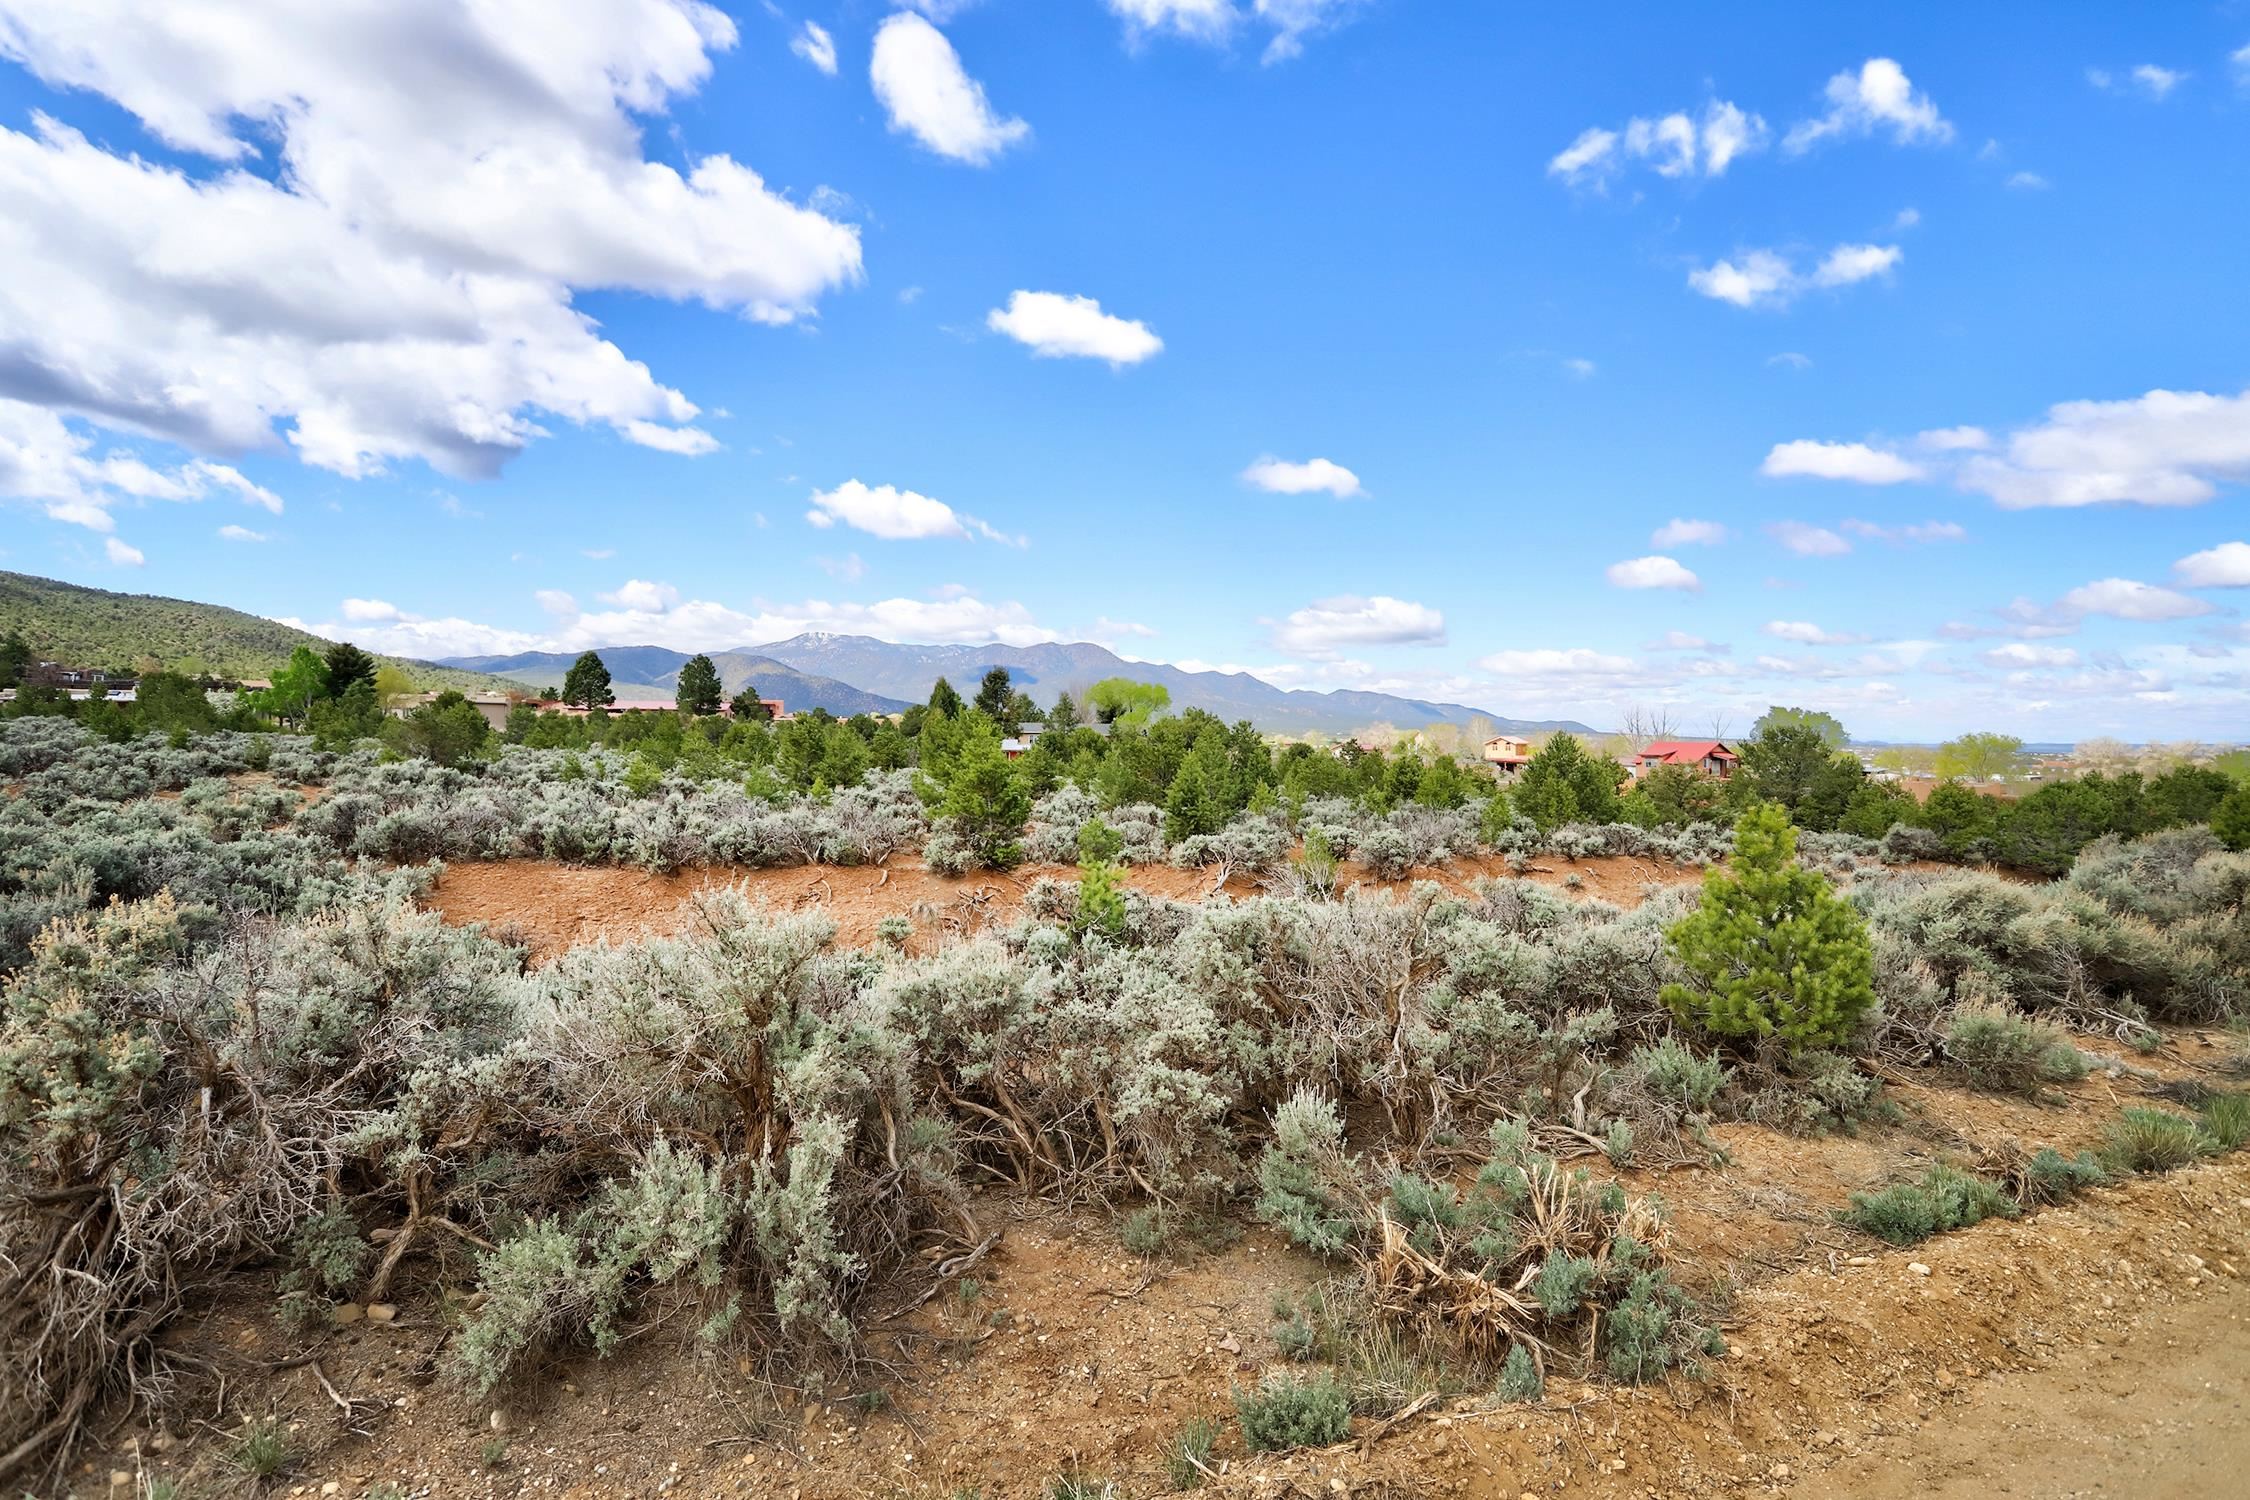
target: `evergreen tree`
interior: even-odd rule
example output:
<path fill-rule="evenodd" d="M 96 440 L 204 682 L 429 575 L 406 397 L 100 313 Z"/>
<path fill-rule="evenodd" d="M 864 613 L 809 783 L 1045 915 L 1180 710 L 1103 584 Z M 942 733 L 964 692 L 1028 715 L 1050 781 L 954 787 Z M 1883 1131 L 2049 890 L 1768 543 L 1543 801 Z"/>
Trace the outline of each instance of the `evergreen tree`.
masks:
<path fill-rule="evenodd" d="M 32 652 L 27 642 L 19 630 L 11 629 L 0 641 L 0 688 L 14 687 L 20 685 L 32 662 Z"/>
<path fill-rule="evenodd" d="M 1740 794 L 1780 804 L 1793 815 L 1799 815 L 1809 805 L 1834 801 L 1836 817 L 1864 774 L 1854 761 L 1844 762 L 1821 727 L 1799 722 L 1776 722 L 1741 747 L 1742 763 Z M 1851 766 L 1850 785 L 1843 785 L 1839 780 L 1839 764 Z"/>
<path fill-rule="evenodd" d="M 597 653 L 589 650 L 578 657 L 567 672 L 563 686 L 562 701 L 566 704 L 591 710 L 609 707 L 615 700 L 610 673 Z"/>
<path fill-rule="evenodd" d="M 738 722 L 745 723 L 754 721 L 770 722 L 771 712 L 760 696 L 754 683 L 746 683 L 743 689 L 729 700 L 728 707 L 734 719 Z"/>
<path fill-rule="evenodd" d="M 1045 721 L 1049 730 L 1057 732 L 1064 731 L 1077 727 L 1083 722 L 1083 716 L 1076 702 L 1068 692 L 1064 691 L 1058 694 L 1054 704 Z"/>
<path fill-rule="evenodd" d="M 676 690 L 676 706 L 679 713 L 690 716 L 704 716 L 718 713 L 722 700 L 723 688 L 716 668 L 709 655 L 697 654 L 681 667 Z"/>
<path fill-rule="evenodd" d="M 1190 756 L 1183 764 L 1173 782 L 1165 804 L 1165 836 L 1168 843 L 1176 843 L 1195 836 L 1217 832 L 1226 822 L 1226 813 L 1203 756 Z"/>
<path fill-rule="evenodd" d="M 996 739 L 984 734 L 969 735 L 952 760 L 938 812 L 952 823 L 954 830 L 982 865 L 1005 869 L 1021 861 L 1022 853 L 1018 838 L 1031 812 L 1031 797 L 1000 749 Z"/>
<path fill-rule="evenodd" d="M 372 691 L 378 666 L 375 659 L 351 642 L 341 642 L 329 648 L 325 656 L 329 697 L 341 698 L 355 682 L 366 681 Z"/>
<path fill-rule="evenodd" d="M 2229 850 L 2250 851 L 2250 787 L 2236 787 L 2213 811 L 2210 825 L 2214 834 Z"/>
<path fill-rule="evenodd" d="M 1078 839 L 1081 877 L 1073 928 L 1081 932 L 1092 930 L 1114 939 L 1122 937 L 1128 917 L 1117 856 L 1122 852 L 1122 837 L 1097 817 L 1082 826 Z"/>
<path fill-rule="evenodd" d="M 1011 675 L 1003 666 L 993 666 L 984 674 L 973 705 L 996 721 L 1004 721 L 1012 687 Z"/>
<path fill-rule="evenodd" d="M 1699 909 L 1668 929 L 1667 937 L 1696 984 L 1666 984 L 1662 999 L 1676 1014 L 1721 1037 L 1778 1037 L 1793 1050 L 1841 1045 L 1873 1002 L 1873 945 L 1859 912 L 1830 888 L 1826 878 L 1795 863 L 1796 832 L 1781 807 L 1761 803 L 1737 820 L 1731 868 L 1707 873 Z"/>
<path fill-rule="evenodd" d="M 933 685 L 927 704 L 929 712 L 949 719 L 959 717 L 965 708 L 964 700 L 945 677 L 940 676 Z"/>
<path fill-rule="evenodd" d="M 1588 753 L 1573 734 L 1558 733 L 1527 764 L 1512 799 L 1515 811 L 1531 819 L 1544 832 L 1570 822 L 1607 823 L 1616 820 L 1618 808 L 1617 784 L 1623 768 Z"/>

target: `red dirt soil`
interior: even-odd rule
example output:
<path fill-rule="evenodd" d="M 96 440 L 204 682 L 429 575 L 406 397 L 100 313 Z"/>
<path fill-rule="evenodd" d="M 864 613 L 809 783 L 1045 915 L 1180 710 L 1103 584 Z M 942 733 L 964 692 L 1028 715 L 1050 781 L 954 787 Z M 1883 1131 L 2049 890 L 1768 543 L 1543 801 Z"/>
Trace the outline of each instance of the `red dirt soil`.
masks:
<path fill-rule="evenodd" d="M 666 876 L 624 866 L 576 866 L 531 859 L 446 865 L 424 904 L 455 924 L 479 923 L 529 945 L 535 964 L 575 946 L 605 939 L 614 943 L 679 932 L 699 892 L 735 884 L 777 909 L 821 908 L 837 922 L 839 944 L 869 946 L 881 918 L 900 913 L 915 920 L 918 935 L 1008 925 L 1020 914 L 1025 894 L 1039 878 L 1078 879 L 1074 865 L 1026 865 L 1015 870 L 949 878 L 929 872 L 917 859 L 898 856 L 882 867 L 695 868 Z M 1636 906 L 1651 887 L 1696 882 L 1702 871 L 1657 860 L 1617 856 L 1574 861 L 1543 859 L 1527 867 L 1525 877 L 1581 895 Z M 1197 901 L 1214 894 L 1214 871 L 1139 864 L 1128 869 L 1127 882 L 1140 891 L 1174 900 Z M 1488 856 L 1415 869 L 1410 878 L 1434 880 L 1455 893 L 1468 892 L 1477 880 L 1510 875 L 1505 859 Z M 1237 899 L 1260 890 L 1257 878 L 1236 874 L 1223 889 Z M 1367 879 L 1363 870 L 1346 863 L 1340 877 L 1346 881 Z"/>

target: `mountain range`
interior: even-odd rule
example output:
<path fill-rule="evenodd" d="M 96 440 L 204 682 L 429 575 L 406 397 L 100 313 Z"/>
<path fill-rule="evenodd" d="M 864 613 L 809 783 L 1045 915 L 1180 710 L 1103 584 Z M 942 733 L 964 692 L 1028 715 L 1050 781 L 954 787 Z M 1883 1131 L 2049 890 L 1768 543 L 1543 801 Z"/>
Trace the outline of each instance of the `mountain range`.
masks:
<path fill-rule="evenodd" d="M 801 672 L 770 656 L 749 651 L 708 652 L 729 697 L 754 684 L 762 697 L 780 699 L 789 711 L 823 708 L 843 718 L 860 713 L 885 714 L 901 712 L 909 702 L 875 693 L 829 677 Z M 598 648 L 597 654 L 611 674 L 613 695 L 620 701 L 675 698 L 680 670 L 693 654 L 655 646 Z M 447 666 L 504 676 L 543 688 L 560 686 L 578 653 L 528 652 L 505 656 L 471 656 L 446 659 Z"/>
<path fill-rule="evenodd" d="M 1128 660 L 1099 645 L 1083 643 L 1026 646 L 897 644 L 862 636 L 814 632 L 775 642 L 710 654 L 730 695 L 753 682 L 763 696 L 780 698 L 793 710 L 820 707 L 837 714 L 897 712 L 909 703 L 925 701 L 941 675 L 968 697 L 991 666 L 1005 667 L 1018 687 L 1045 703 L 1064 690 L 1079 698 L 1096 682 L 1116 675 L 1161 684 L 1171 692 L 1172 709 L 1202 708 L 1230 722 L 1247 719 L 1265 731 L 1345 733 L 1382 721 L 1406 730 L 1482 716 L 1502 732 L 1529 733 L 1551 729 L 1595 733 L 1575 720 L 1517 720 L 1465 705 L 1353 690 L 1285 690 L 1244 672 L 1192 671 L 1168 664 Z M 597 647 L 619 698 L 670 696 L 689 653 L 656 646 Z M 443 665 L 555 685 L 574 659 L 568 652 L 445 658 Z"/>
<path fill-rule="evenodd" d="M 1462 704 L 1351 690 L 1286 690 L 1242 672 L 1193 671 L 1165 663 L 1132 661 L 1096 644 L 982 645 L 897 644 L 857 635 L 812 632 L 780 641 L 709 653 L 730 696 L 749 686 L 797 711 L 821 707 L 840 716 L 893 713 L 926 699 L 940 675 L 969 697 L 991 666 L 1006 667 L 1017 686 L 1045 704 L 1065 690 L 1082 700 L 1093 683 L 1116 676 L 1165 685 L 1175 711 L 1199 707 L 1231 722 L 1246 719 L 1267 732 L 1344 734 L 1379 722 L 1409 729 L 1482 717 L 1500 732 L 1529 733 L 1550 729 L 1594 733 L 1578 721 L 1514 719 Z M 300 644 L 324 651 L 330 642 L 303 629 L 226 607 L 158 596 L 118 593 L 0 570 L 0 633 L 20 629 L 38 656 L 78 666 L 118 666 L 151 658 L 172 666 L 190 663 L 220 675 L 261 676 L 280 668 Z M 469 655 L 430 661 L 391 658 L 427 687 L 531 691 L 560 685 L 576 653 L 535 652 L 510 655 Z M 689 652 L 651 645 L 599 647 L 619 699 L 671 699 Z"/>

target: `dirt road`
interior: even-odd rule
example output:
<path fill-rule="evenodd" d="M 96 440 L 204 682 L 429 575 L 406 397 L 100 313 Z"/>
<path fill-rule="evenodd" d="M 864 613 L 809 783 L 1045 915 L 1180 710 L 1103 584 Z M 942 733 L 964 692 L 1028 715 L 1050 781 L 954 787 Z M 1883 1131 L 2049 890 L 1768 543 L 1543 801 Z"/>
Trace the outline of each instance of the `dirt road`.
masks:
<path fill-rule="evenodd" d="M 1973 1500 L 2000 1495 L 2016 1500 L 2204 1500 L 2250 1495 L 2250 1287 L 2224 1277 L 2209 1298 L 2167 1305 L 2113 1339 L 2078 1346 L 2046 1368 L 1988 1379 L 1967 1401 L 1911 1433 L 1886 1439 L 1790 1491 L 1799 1500 Z"/>

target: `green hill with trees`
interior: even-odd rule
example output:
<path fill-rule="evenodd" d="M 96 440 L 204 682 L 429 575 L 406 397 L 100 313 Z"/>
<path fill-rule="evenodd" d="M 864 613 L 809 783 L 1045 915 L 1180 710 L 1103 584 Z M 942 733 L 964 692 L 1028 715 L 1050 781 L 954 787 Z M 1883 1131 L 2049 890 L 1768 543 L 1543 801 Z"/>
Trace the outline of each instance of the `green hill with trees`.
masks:
<path fill-rule="evenodd" d="M 0 571 L 0 638 L 19 632 L 35 657 L 77 667 L 136 670 L 150 658 L 167 668 L 224 677 L 267 677 L 284 667 L 300 644 L 324 653 L 331 643 L 308 632 L 234 609 L 159 596 L 117 593 L 19 573 Z M 419 687 L 495 691 L 525 685 L 477 672 L 395 657 L 377 657 L 378 661 L 402 667 Z"/>

